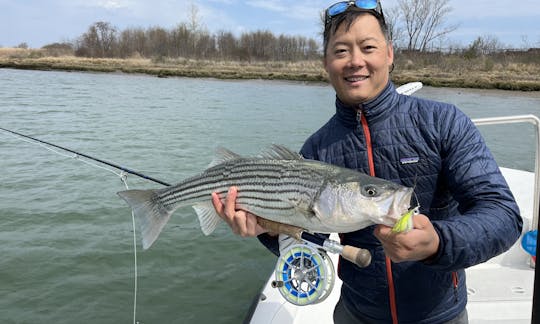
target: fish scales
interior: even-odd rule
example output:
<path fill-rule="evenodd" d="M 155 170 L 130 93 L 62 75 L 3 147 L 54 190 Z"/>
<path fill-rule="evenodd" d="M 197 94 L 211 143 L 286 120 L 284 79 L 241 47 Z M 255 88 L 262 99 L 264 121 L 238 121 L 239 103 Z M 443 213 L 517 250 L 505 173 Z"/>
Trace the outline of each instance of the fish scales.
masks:
<path fill-rule="evenodd" d="M 278 168 L 284 166 L 279 164 L 275 164 L 265 170 L 256 164 L 256 168 L 250 169 L 245 168 L 241 165 L 235 169 L 225 168 L 214 169 L 213 172 L 208 171 L 186 180 L 181 183 L 182 187 L 174 186 L 179 188 L 175 191 L 183 190 L 185 194 L 191 188 L 197 191 L 205 190 L 204 186 L 208 185 L 215 189 L 217 187 L 224 181 L 231 183 L 236 181 L 246 183 L 257 183 L 261 178 L 265 178 L 265 184 L 270 185 L 273 183 L 267 179 L 274 179 L 276 183 L 284 184 L 288 183 L 282 179 L 290 178 L 290 183 L 296 184 L 303 181 L 309 183 L 313 178 L 313 172 L 309 173 L 296 173 L 288 172 L 285 175 L 284 171 Z M 263 167 L 268 167 L 268 165 L 264 163 Z M 249 167 L 254 166 L 249 164 L 247 166 Z"/>
<path fill-rule="evenodd" d="M 251 200 L 259 200 L 263 202 L 279 202 L 283 199 L 276 199 L 275 196 L 288 195 L 302 195 L 303 189 L 311 187 L 313 191 L 320 187 L 324 174 L 318 174 L 319 181 L 313 181 L 315 173 L 296 163 L 285 163 L 277 161 L 270 161 L 250 160 L 246 159 L 218 167 L 209 169 L 198 176 L 193 177 L 170 189 L 164 189 L 159 197 L 168 208 L 178 204 L 183 205 L 207 197 L 214 191 L 223 196 L 231 185 L 241 188 L 239 195 L 240 204 L 257 206 L 261 208 L 266 206 L 254 202 Z M 275 205 L 269 207 L 283 208 Z M 290 165 L 294 165 L 292 171 Z"/>

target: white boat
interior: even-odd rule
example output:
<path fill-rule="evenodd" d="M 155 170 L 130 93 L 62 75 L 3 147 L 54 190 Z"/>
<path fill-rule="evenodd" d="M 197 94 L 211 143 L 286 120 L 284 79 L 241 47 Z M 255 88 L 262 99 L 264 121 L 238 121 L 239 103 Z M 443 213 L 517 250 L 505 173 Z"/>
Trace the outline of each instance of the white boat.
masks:
<path fill-rule="evenodd" d="M 495 323 L 510 323 L 514 324 L 531 323 L 531 316 L 533 304 L 535 270 L 531 256 L 522 249 L 520 239 L 513 247 L 506 252 L 484 263 L 466 269 L 468 293 L 468 302 L 467 307 L 470 324 Z M 277 288 L 272 288 L 272 284 L 275 279 L 272 273 L 262 291 L 254 302 L 245 322 L 255 324 L 316 323 L 332 323 L 333 309 L 339 298 L 341 283 L 336 274 L 334 287 L 326 299 L 319 303 L 305 306 L 298 306 L 286 301 Z M 536 128 L 536 150 L 535 173 L 505 168 L 500 168 L 518 203 L 524 222 L 522 235 L 530 231 L 538 228 L 540 174 L 539 170 L 540 156 L 540 119 L 533 115 L 504 117 L 478 119 L 473 121 L 478 125 L 527 122 L 534 124 Z M 333 263 L 337 264 L 338 255 L 330 254 Z M 536 291 L 537 299 L 540 292 Z"/>

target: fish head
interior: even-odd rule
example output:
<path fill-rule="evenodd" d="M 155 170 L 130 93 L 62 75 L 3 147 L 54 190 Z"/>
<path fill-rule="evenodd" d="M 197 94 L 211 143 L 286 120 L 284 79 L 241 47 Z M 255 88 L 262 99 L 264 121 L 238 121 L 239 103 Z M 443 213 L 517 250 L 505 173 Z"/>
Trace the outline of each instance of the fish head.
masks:
<path fill-rule="evenodd" d="M 408 187 L 403 186 L 387 181 L 376 185 L 370 184 L 360 185 L 359 189 L 360 193 L 355 201 L 356 203 L 356 208 L 362 208 L 362 206 L 366 206 L 365 212 L 367 217 L 376 224 L 383 224 L 389 226 L 393 226 L 403 215 L 409 211 L 411 205 L 411 201 L 413 193 L 413 189 Z"/>
<path fill-rule="evenodd" d="M 349 232 L 361 229 L 373 224 L 383 224 L 389 226 L 393 226 L 401 216 L 409 210 L 413 189 L 386 180 L 362 175 L 360 179 L 357 177 L 348 181 L 342 181 L 327 185 L 322 191 L 316 204 L 317 212 L 322 221 L 327 227 L 331 227 L 337 232 Z"/>

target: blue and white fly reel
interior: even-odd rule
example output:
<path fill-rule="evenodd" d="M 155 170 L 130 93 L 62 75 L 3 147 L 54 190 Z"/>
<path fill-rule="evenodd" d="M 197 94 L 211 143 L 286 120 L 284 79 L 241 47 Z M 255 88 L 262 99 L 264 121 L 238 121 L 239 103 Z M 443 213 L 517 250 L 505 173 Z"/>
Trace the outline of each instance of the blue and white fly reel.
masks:
<path fill-rule="evenodd" d="M 309 244 L 303 243 L 299 243 L 290 245 L 281 251 L 279 259 L 276 265 L 275 274 L 275 279 L 272 283 L 272 287 L 277 288 L 283 297 L 290 303 L 301 306 L 318 303 L 324 300 L 331 293 L 335 280 L 335 273 L 333 264 L 326 252 L 320 250 Z"/>

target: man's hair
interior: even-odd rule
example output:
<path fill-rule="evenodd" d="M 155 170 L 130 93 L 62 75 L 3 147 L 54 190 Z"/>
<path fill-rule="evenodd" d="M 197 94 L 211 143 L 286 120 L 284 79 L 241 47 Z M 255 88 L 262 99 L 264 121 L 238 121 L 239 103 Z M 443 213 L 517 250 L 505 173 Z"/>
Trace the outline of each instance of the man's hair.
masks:
<path fill-rule="evenodd" d="M 348 31 L 353 23 L 356 19 L 358 17 L 365 14 L 369 14 L 375 17 L 378 22 L 382 32 L 387 42 L 391 42 L 389 30 L 384 18 L 372 11 L 368 11 L 363 9 L 359 9 L 351 6 L 345 12 L 334 17 L 329 19 L 325 24 L 323 36 L 323 54 L 326 58 L 326 53 L 330 37 L 335 34 L 338 29 L 341 25 L 345 23 L 346 30 Z"/>

